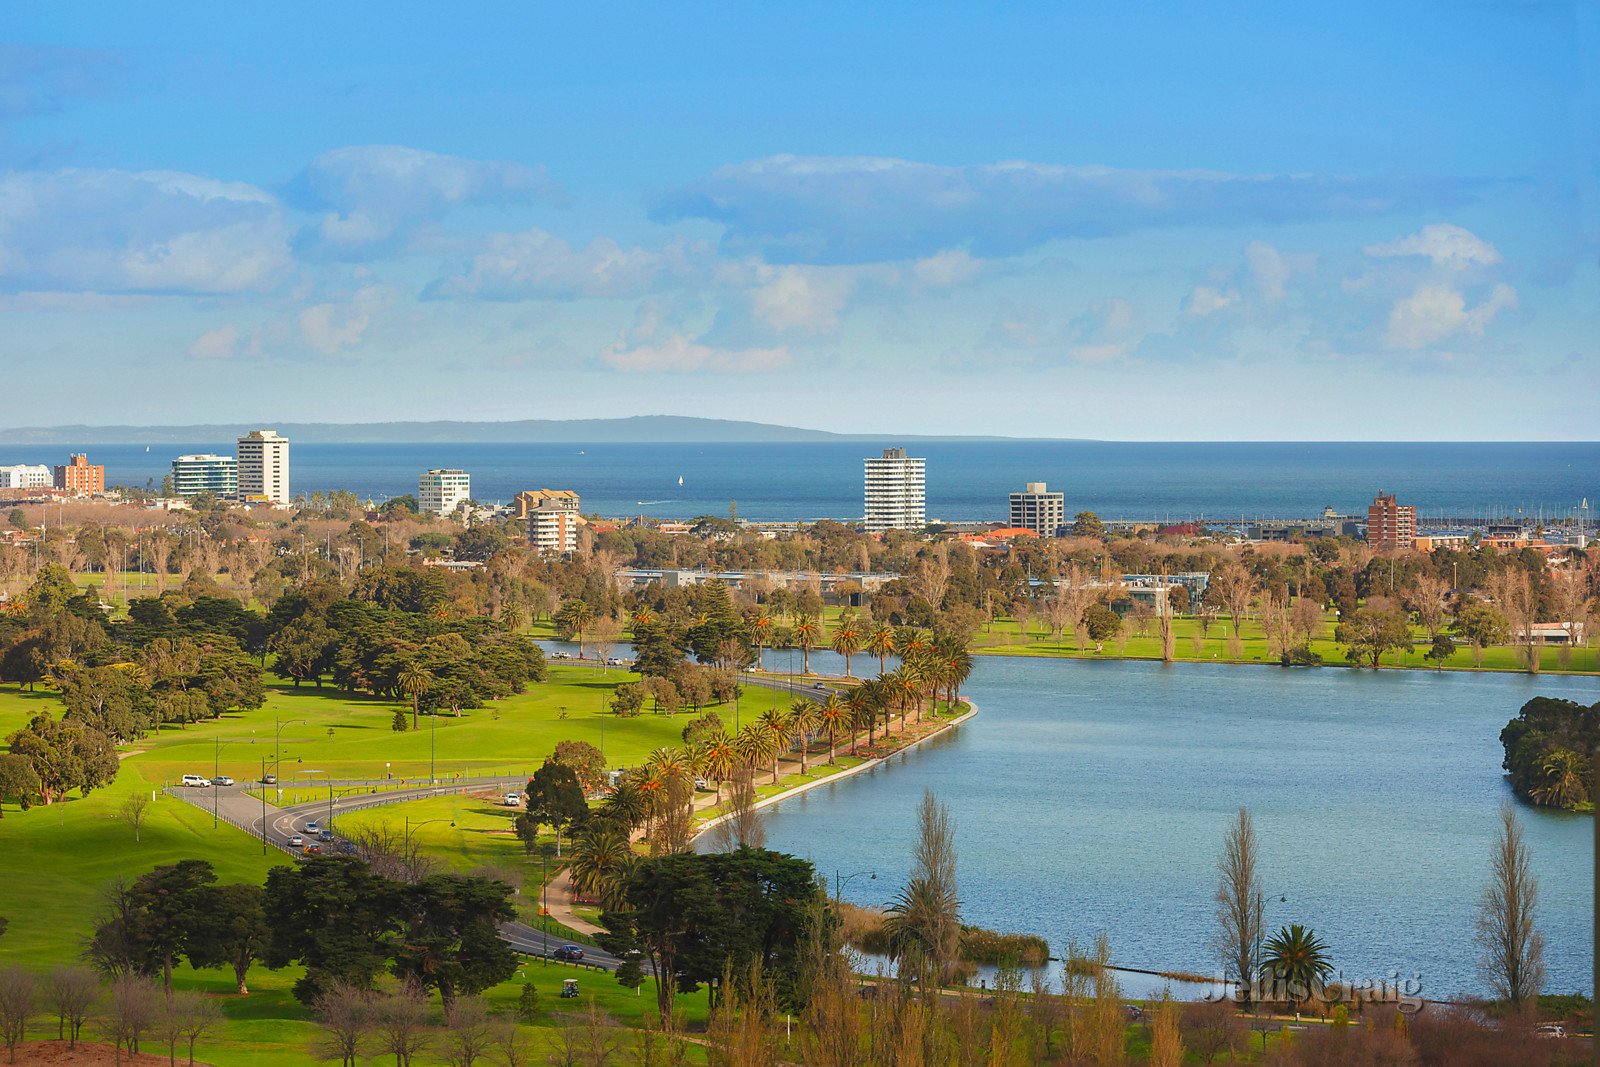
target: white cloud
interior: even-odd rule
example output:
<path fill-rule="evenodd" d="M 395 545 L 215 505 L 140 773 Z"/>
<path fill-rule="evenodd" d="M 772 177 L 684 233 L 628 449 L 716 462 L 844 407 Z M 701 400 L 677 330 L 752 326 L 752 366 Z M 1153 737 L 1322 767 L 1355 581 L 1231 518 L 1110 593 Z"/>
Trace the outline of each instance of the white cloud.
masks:
<path fill-rule="evenodd" d="M 1239 295 L 1236 291 L 1229 289 L 1224 290 L 1209 286 L 1195 286 L 1182 303 L 1183 314 L 1199 317 L 1204 317 L 1234 305 L 1239 301 Z"/>
<path fill-rule="evenodd" d="M 464 272 L 435 280 L 424 290 L 425 297 L 464 297 L 507 300 L 573 297 L 617 297 L 643 295 L 667 279 L 690 274 L 690 248 L 681 240 L 658 252 L 640 248 L 623 248 L 608 237 L 597 237 L 580 249 L 545 231 L 534 228 L 523 232 L 491 234 L 483 250 L 476 254 Z"/>
<path fill-rule="evenodd" d="M 334 355 L 359 344 L 377 314 L 388 301 L 388 294 L 380 286 L 366 286 L 356 292 L 348 301 L 318 303 L 302 310 L 296 319 L 303 340 L 310 348 L 324 355 Z"/>
<path fill-rule="evenodd" d="M 1284 296 L 1287 284 L 1296 273 L 1310 271 L 1314 265 L 1314 257 L 1307 255 L 1286 255 L 1264 241 L 1257 240 L 1252 242 L 1245 248 L 1245 258 L 1253 281 L 1262 298 L 1268 302 L 1275 302 Z"/>
<path fill-rule="evenodd" d="M 302 236 L 302 245 L 321 254 L 340 257 L 361 255 L 404 236 L 410 225 L 437 217 L 454 206 L 476 203 L 516 202 L 557 196 L 558 191 L 542 166 L 468 159 L 397 145 L 371 145 L 339 148 L 319 155 L 289 186 L 290 199 L 302 209 L 324 212 L 319 222 Z"/>
<path fill-rule="evenodd" d="M 1495 247 L 1464 228 L 1450 224 L 1431 224 L 1416 233 L 1386 242 L 1367 246 L 1364 250 L 1366 255 L 1378 258 L 1421 256 L 1448 270 L 1461 270 L 1474 266 L 1485 266 L 1501 263 L 1501 255 Z"/>
<path fill-rule="evenodd" d="M 162 293 L 233 293 L 265 289 L 276 283 L 291 265 L 287 227 L 276 199 L 256 186 L 183 173 L 69 169 L 52 172 L 16 172 L 0 175 L 0 286 L 10 289 Z"/>
<path fill-rule="evenodd" d="M 1468 307 L 1464 294 L 1452 286 L 1437 284 L 1425 285 L 1393 304 L 1388 320 L 1385 342 L 1392 348 L 1417 350 L 1456 334 L 1480 335 L 1499 312 L 1517 307 L 1517 293 L 1511 286 L 1502 283 L 1496 285 L 1485 299 L 1475 307 Z"/>
<path fill-rule="evenodd" d="M 1447 179 L 1353 178 L 1319 175 L 1248 175 L 1207 171 L 1126 170 L 1102 166 L 1067 166 L 1014 161 L 974 166 L 947 166 L 893 158 L 779 156 L 724 166 L 662 199 L 652 213 L 659 221 L 698 217 L 725 225 L 724 244 L 741 252 L 758 251 L 772 262 L 851 263 L 902 261 L 960 248 L 982 256 L 1014 255 L 1054 239 L 1107 237 L 1160 227 L 1253 225 L 1368 217 L 1461 202 L 1471 192 L 1471 184 Z"/>
<path fill-rule="evenodd" d="M 982 271 L 982 264 L 964 249 L 946 249 L 928 257 L 918 260 L 911 265 L 910 272 L 914 286 L 921 289 L 949 288 L 966 282 Z"/>
<path fill-rule="evenodd" d="M 221 327 L 205 332 L 190 346 L 189 355 L 197 359 L 225 359 L 233 355 L 239 339 L 239 332 L 235 324 L 229 323 Z"/>
<path fill-rule="evenodd" d="M 686 334 L 672 334 L 657 342 L 633 345 L 620 340 L 605 348 L 600 356 L 606 364 L 618 370 L 634 372 L 698 372 L 745 373 L 777 370 L 790 362 L 788 350 L 782 347 L 766 348 L 726 349 L 709 346 Z"/>
<path fill-rule="evenodd" d="M 756 286 L 750 293 L 752 314 L 773 330 L 821 332 L 838 328 L 838 316 L 847 303 L 855 285 L 855 280 L 849 272 L 839 270 L 788 267 L 769 272 L 768 280 Z"/>

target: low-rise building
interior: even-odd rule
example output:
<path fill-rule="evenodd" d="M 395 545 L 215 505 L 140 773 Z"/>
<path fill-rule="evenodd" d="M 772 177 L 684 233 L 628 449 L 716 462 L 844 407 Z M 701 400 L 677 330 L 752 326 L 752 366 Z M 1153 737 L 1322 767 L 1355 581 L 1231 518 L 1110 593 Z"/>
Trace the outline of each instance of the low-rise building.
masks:
<path fill-rule="evenodd" d="M 417 497 L 419 512 L 441 516 L 453 513 L 463 504 L 471 498 L 470 475 L 459 469 L 431 469 L 419 476 Z"/>
<path fill-rule="evenodd" d="M 53 484 L 56 489 L 77 496 L 90 496 L 103 494 L 105 490 L 105 469 L 103 465 L 89 464 L 86 454 L 73 453 L 67 464 L 53 467 Z"/>
<path fill-rule="evenodd" d="M 1415 549 L 1422 552 L 1431 552 L 1444 549 L 1455 550 L 1462 550 L 1470 547 L 1470 540 L 1469 535 L 1462 533 L 1444 533 L 1420 535 L 1415 538 L 1414 545 Z"/>
<path fill-rule="evenodd" d="M 46 465 L 14 464 L 0 467 L 0 489 L 32 489 L 52 486 L 52 470 Z"/>
<path fill-rule="evenodd" d="M 181 498 L 189 498 L 208 492 L 226 498 L 235 498 L 238 494 L 238 467 L 236 457 L 213 454 L 190 454 L 177 457 L 171 464 L 172 493 Z"/>

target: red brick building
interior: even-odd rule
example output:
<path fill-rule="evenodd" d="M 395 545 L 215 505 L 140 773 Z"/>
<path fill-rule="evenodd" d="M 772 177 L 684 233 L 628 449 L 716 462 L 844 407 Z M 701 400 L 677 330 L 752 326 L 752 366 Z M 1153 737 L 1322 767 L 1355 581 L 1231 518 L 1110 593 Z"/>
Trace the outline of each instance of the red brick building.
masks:
<path fill-rule="evenodd" d="M 1368 507 L 1367 540 L 1374 548 L 1394 550 L 1408 550 L 1414 547 L 1417 535 L 1416 506 L 1398 505 L 1395 496 L 1380 493 Z"/>
<path fill-rule="evenodd" d="M 53 469 L 53 484 L 56 489 L 78 496 L 86 496 L 103 494 L 105 490 L 105 469 L 103 465 L 90 465 L 85 454 L 72 454 L 68 465 L 55 465 Z"/>

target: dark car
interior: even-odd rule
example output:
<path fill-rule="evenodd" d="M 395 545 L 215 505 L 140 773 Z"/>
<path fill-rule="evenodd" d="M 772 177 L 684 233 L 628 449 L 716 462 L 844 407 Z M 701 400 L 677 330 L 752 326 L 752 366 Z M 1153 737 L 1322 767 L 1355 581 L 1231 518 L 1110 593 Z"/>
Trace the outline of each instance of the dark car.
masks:
<path fill-rule="evenodd" d="M 330 842 L 334 840 L 334 835 L 332 831 L 328 829 L 322 829 L 317 835 L 319 840 L 325 842 Z"/>
<path fill-rule="evenodd" d="M 583 949 L 575 945 L 563 945 L 553 951 L 552 958 L 567 961 L 580 961 L 584 959 L 585 954 Z"/>

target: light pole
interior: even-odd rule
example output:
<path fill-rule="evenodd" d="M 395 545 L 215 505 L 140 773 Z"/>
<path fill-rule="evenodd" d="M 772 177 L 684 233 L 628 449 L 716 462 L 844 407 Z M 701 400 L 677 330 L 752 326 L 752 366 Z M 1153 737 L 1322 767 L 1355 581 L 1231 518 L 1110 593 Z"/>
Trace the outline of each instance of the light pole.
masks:
<path fill-rule="evenodd" d="M 1262 893 L 1258 890 L 1257 894 L 1256 941 L 1254 957 L 1254 967 L 1257 977 L 1262 973 L 1262 949 L 1264 929 L 1264 901 Z M 1241 976 L 1248 989 L 1252 979 L 1247 976 Z M 1278 903 L 1286 903 L 1287 899 L 1286 895 L 1280 894 Z M 1265 1048 L 1266 1034 L 1263 1029 L 1263 1048 Z M 1256 999 L 1252 996 L 1252 1005 L 1257 1004 Z M 1259 978 L 1255 978 L 1257 983 L 1259 988 Z"/>
<path fill-rule="evenodd" d="M 239 739 L 230 739 L 225 742 L 214 736 L 214 769 L 212 784 L 214 805 L 213 818 L 213 829 L 217 828 L 219 821 L 219 795 L 216 780 L 220 775 L 220 748 Z"/>
<path fill-rule="evenodd" d="M 877 876 L 875 870 L 862 870 L 841 878 L 837 868 L 835 874 L 835 903 L 841 902 L 842 896 L 842 888 L 856 878 L 865 876 L 872 880 L 876 880 Z"/>
<path fill-rule="evenodd" d="M 278 779 L 281 775 L 281 765 L 279 745 L 282 729 L 293 724 L 305 724 L 308 720 L 300 719 L 289 720 L 280 722 L 275 715 L 274 748 L 274 777 Z M 281 789 L 281 782 L 274 782 L 277 786 Z"/>
<path fill-rule="evenodd" d="M 261 830 L 262 853 L 264 857 L 267 853 L 267 834 L 266 830 L 267 816 L 265 756 L 261 756 L 261 771 L 258 786 L 260 792 L 262 811 L 260 823 Z"/>
<path fill-rule="evenodd" d="M 436 780 L 435 765 L 435 739 L 436 721 L 437 717 L 436 713 L 430 712 L 430 785 L 437 784 Z"/>

